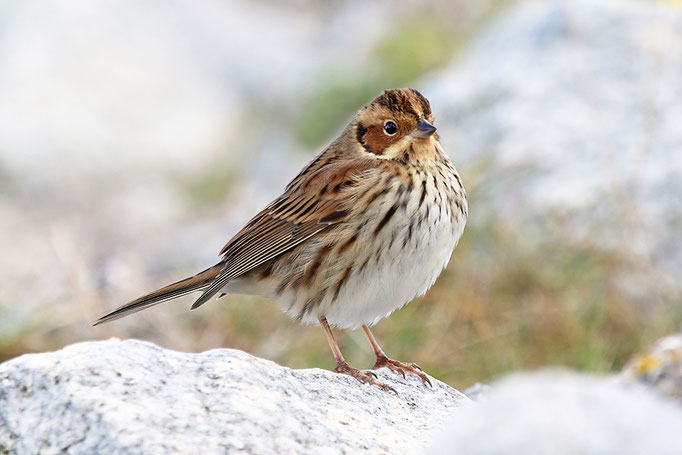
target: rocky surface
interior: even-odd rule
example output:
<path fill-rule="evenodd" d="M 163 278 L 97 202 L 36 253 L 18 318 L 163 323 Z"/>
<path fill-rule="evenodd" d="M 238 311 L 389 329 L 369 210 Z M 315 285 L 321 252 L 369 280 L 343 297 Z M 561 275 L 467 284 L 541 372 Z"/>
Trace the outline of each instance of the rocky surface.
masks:
<path fill-rule="evenodd" d="M 556 371 L 514 375 L 492 385 L 486 393 L 486 399 L 458 411 L 442 431 L 435 444 L 426 452 L 430 455 L 455 454 L 483 455 L 506 454 L 601 455 L 618 455 L 679 454 L 682 447 L 682 409 L 640 385 L 625 384 L 614 378 L 601 378 Z"/>
<path fill-rule="evenodd" d="M 682 267 L 682 206 L 679 202 L 682 195 L 682 84 L 682 8 L 662 2 L 565 0 L 524 3 L 492 24 L 450 68 L 419 85 L 433 103 L 444 145 L 461 169 L 471 197 L 470 230 L 486 223 L 502 229 L 528 249 L 567 243 L 591 252 L 605 252 L 624 265 L 617 279 L 625 295 L 648 304 L 671 300 L 680 295 L 679 271 Z"/>
<path fill-rule="evenodd" d="M 463 394 L 432 378 L 434 389 L 426 388 L 417 377 L 403 378 L 386 370 L 377 371 L 379 378 L 395 388 L 397 395 L 360 383 L 353 378 L 318 369 L 292 370 L 236 350 L 221 349 L 198 354 L 189 354 L 166 350 L 146 342 L 110 340 L 71 345 L 57 352 L 25 355 L 0 365 L 0 453 L 23 454 L 88 454 L 97 453 L 136 454 L 199 453 L 203 454 L 234 453 L 283 454 L 419 453 L 451 412 L 470 402 Z"/>
<path fill-rule="evenodd" d="M 75 344 L 56 352 L 25 355 L 0 365 L 0 453 L 16 454 L 97 453 L 138 454 L 172 453 L 345 454 L 362 453 L 391 454 L 396 453 L 465 454 L 534 453 L 604 455 L 677 454 L 682 446 L 682 408 L 648 388 L 621 376 L 597 377 L 561 371 L 516 374 L 487 386 L 477 386 L 483 397 L 474 403 L 461 393 L 432 378 L 434 389 L 429 389 L 416 377 L 403 378 L 386 370 L 377 371 L 379 378 L 397 389 L 397 395 L 359 383 L 355 379 L 320 369 L 293 370 L 236 350 L 220 349 L 193 355 L 167 350 L 146 342 L 113 340 Z M 659 344 L 671 346 L 671 338 Z"/>
<path fill-rule="evenodd" d="M 682 405 L 682 334 L 674 334 L 659 340 L 649 351 L 634 358 L 624 369 L 622 373 L 622 378 L 628 380 L 635 380 L 659 391 L 663 396 L 674 399 Z"/>

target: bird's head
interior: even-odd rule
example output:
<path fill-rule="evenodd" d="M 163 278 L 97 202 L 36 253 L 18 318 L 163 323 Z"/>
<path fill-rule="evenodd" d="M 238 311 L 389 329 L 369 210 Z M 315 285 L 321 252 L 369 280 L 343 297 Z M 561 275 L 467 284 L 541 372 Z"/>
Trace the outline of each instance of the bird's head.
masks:
<path fill-rule="evenodd" d="M 424 145 L 437 140 L 436 128 L 433 124 L 434 119 L 429 102 L 421 93 L 413 89 L 391 89 L 384 91 L 369 104 L 360 110 L 355 120 L 355 133 L 357 140 L 368 153 L 376 157 L 392 159 L 401 157 L 412 146 Z"/>

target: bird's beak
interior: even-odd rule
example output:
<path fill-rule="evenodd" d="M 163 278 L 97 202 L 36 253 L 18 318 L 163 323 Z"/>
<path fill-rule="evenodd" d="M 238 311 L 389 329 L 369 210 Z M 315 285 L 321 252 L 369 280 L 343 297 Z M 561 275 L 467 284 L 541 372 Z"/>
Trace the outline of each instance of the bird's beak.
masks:
<path fill-rule="evenodd" d="M 437 128 L 431 124 L 431 123 L 424 119 L 419 119 L 416 129 L 411 135 L 412 137 L 423 138 L 427 138 L 431 136 L 435 132 Z"/>

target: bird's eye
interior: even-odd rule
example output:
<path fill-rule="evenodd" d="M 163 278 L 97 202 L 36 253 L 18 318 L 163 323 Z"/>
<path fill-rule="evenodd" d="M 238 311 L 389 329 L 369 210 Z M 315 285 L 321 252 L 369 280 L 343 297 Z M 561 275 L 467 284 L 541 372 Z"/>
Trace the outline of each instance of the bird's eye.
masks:
<path fill-rule="evenodd" d="M 392 121 L 389 120 L 385 122 L 384 126 L 384 130 L 387 135 L 392 136 L 398 131 L 398 128 L 396 124 Z"/>

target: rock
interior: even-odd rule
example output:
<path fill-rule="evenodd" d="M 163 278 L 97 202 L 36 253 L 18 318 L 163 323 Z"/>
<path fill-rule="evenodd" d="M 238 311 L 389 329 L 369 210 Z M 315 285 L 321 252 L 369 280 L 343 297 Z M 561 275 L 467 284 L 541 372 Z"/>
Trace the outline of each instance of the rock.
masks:
<path fill-rule="evenodd" d="M 624 369 L 621 376 L 625 379 L 634 380 L 654 388 L 660 392 L 666 397 L 672 398 L 682 404 L 682 334 L 674 334 L 666 337 L 658 341 L 647 353 L 637 356 Z"/>
<path fill-rule="evenodd" d="M 473 401 L 476 402 L 483 400 L 485 400 L 488 393 L 491 387 L 487 384 L 477 382 L 463 391 L 464 394 Z"/>
<path fill-rule="evenodd" d="M 434 379 L 434 389 L 427 388 L 417 377 L 403 378 L 386 370 L 377 371 L 379 378 L 395 388 L 397 395 L 360 383 L 353 378 L 318 369 L 292 370 L 236 350 L 223 349 L 194 354 L 176 352 L 135 340 L 113 340 L 74 344 L 56 352 L 24 355 L 0 365 L 0 453 L 27 454 L 67 453 L 72 454 L 112 453 L 121 454 L 190 453 L 327 454 L 368 453 L 379 454 L 419 452 L 450 413 L 469 401 L 463 394 Z"/>
<path fill-rule="evenodd" d="M 682 127 L 682 8 L 661 2 L 562 0 L 550 2 L 525 2 L 494 23 L 451 66 L 419 86 L 432 102 L 444 145 L 461 170 L 472 199 L 469 230 L 485 224 L 504 229 L 515 242 L 522 238 L 524 247 L 565 244 L 580 247 L 583 251 L 602 252 L 625 263 L 614 279 L 627 296 L 640 302 L 673 301 L 682 289 L 679 273 L 682 268 L 682 203 Z"/>
<path fill-rule="evenodd" d="M 619 455 L 678 454 L 682 446 L 682 409 L 664 400 L 645 388 L 637 385 L 628 386 L 612 378 L 598 378 L 566 372 L 551 371 L 531 374 L 517 374 L 492 385 L 483 401 L 460 410 L 446 426 L 434 445 L 426 452 L 430 455 L 459 454 L 478 455 L 496 454 Z"/>

